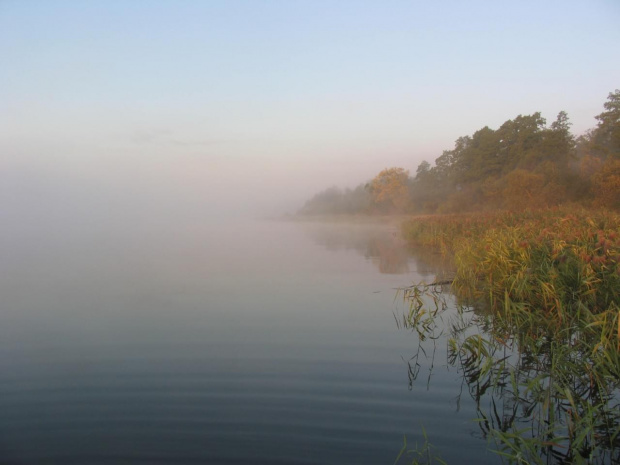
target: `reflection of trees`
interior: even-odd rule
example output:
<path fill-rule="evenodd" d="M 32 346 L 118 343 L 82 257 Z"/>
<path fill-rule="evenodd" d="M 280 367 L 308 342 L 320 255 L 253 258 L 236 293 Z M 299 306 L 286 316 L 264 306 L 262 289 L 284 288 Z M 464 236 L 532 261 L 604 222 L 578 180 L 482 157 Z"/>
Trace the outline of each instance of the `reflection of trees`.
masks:
<path fill-rule="evenodd" d="M 413 247 L 409 246 L 409 251 L 415 258 L 418 271 L 424 274 L 433 274 L 439 282 L 444 279 L 446 275 L 453 275 L 452 271 L 454 266 L 451 258 L 442 254 L 434 248 L 430 247 Z"/>
<path fill-rule="evenodd" d="M 306 230 L 316 243 L 330 250 L 354 250 L 374 263 L 381 273 L 392 274 L 402 274 L 410 271 L 410 262 L 413 258 L 397 230 L 384 225 L 374 224 L 311 223 L 306 225 Z"/>
<path fill-rule="evenodd" d="M 398 227 L 375 223 L 304 222 L 305 229 L 315 242 L 329 250 L 354 250 L 377 266 L 380 272 L 386 274 L 403 274 L 415 270 L 422 274 L 440 274 L 451 267 L 446 258 L 437 252 L 427 248 L 410 248 L 401 237 Z"/>
<path fill-rule="evenodd" d="M 390 274 L 403 274 L 415 270 L 421 274 L 435 274 L 440 275 L 452 267 L 448 260 L 436 251 L 428 248 L 411 248 L 401 237 L 398 226 L 375 223 L 335 222 L 324 222 L 317 221 L 304 223 L 304 228 L 307 233 L 318 244 L 329 250 L 354 250 L 376 265 L 381 273 Z"/>
<path fill-rule="evenodd" d="M 404 247 L 402 243 L 395 238 L 394 235 L 387 235 L 370 237 L 366 246 L 365 256 L 378 266 L 379 272 L 387 274 L 402 274 L 409 272 L 409 263 L 410 255 Z"/>
<path fill-rule="evenodd" d="M 620 357 L 616 340 L 598 332 L 596 325 L 582 324 L 577 320 L 567 326 L 533 317 L 531 313 L 512 308 L 504 315 L 488 313 L 481 309 L 453 308 L 447 313 L 446 295 L 440 289 L 427 286 L 415 286 L 405 291 L 405 296 L 411 305 L 408 311 L 396 319 L 398 326 L 415 330 L 419 336 L 416 354 L 409 362 L 410 388 L 418 379 L 421 357 L 427 356 L 433 365 L 434 348 L 440 335 L 446 336 L 448 347 L 448 363 L 462 374 L 462 388 L 457 397 L 457 406 L 464 389 L 476 403 L 479 426 L 484 436 L 492 438 L 510 463 L 540 463 L 551 464 L 577 463 L 620 464 Z"/>

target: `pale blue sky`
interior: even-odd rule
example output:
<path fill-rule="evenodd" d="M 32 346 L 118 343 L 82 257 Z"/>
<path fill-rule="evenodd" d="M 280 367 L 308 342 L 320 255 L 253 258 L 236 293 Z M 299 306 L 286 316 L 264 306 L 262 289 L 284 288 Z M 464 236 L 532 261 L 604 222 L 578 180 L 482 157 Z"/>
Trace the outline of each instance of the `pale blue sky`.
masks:
<path fill-rule="evenodd" d="M 202 208 L 213 211 L 227 207 L 246 212 L 291 210 L 312 193 L 334 184 L 354 187 L 387 166 L 400 166 L 413 171 L 421 160 L 433 161 L 459 137 L 488 125 L 495 128 L 514 116 L 541 111 L 550 124 L 561 109 L 567 111 L 578 134 L 594 126 L 608 93 L 620 86 L 620 1 L 288 1 L 70 1 L 0 0 L 0 174 L 8 198 L 31 197 L 53 202 L 82 195 L 103 207 L 150 200 L 153 210 L 168 202 L 171 209 Z"/>

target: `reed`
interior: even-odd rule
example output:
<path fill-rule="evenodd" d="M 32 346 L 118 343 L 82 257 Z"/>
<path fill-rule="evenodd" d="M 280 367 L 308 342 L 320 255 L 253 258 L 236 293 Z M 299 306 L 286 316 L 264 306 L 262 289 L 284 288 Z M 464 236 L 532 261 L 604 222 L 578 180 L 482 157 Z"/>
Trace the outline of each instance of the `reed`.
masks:
<path fill-rule="evenodd" d="M 506 296 L 515 302 L 521 302 L 533 311 L 546 313 L 550 317 L 561 320 L 585 306 L 591 312 L 597 314 L 607 311 L 620 303 L 620 215 L 604 211 L 594 213 L 583 210 L 555 210 L 513 212 L 432 217 L 409 221 L 403 225 L 403 236 L 413 244 L 437 247 L 442 253 L 453 255 L 456 268 L 453 290 L 459 297 L 473 301 L 484 301 L 496 310 L 502 307 Z"/>
<path fill-rule="evenodd" d="M 422 434 L 425 441 L 420 445 L 416 443 L 413 448 L 409 448 L 406 437 L 404 437 L 403 446 L 394 463 L 396 465 L 399 463 L 405 462 L 411 465 L 430 465 L 434 464 L 443 465 L 448 465 L 435 450 L 435 447 L 430 443 L 425 429 L 422 427 Z"/>
<path fill-rule="evenodd" d="M 434 217 L 409 221 L 403 225 L 403 234 L 413 244 L 432 246 L 454 257 L 455 276 L 450 289 L 457 300 L 459 320 L 452 323 L 448 345 L 450 363 L 459 367 L 479 408 L 479 423 L 483 433 L 494 439 L 497 451 L 511 463 L 619 463 L 620 458 L 620 217 L 610 211 L 554 210 Z M 403 294 L 410 305 L 403 323 L 432 339 L 440 326 L 432 323 L 445 307 L 436 288 L 415 284 Z M 494 408 L 482 408 L 485 396 Z"/>

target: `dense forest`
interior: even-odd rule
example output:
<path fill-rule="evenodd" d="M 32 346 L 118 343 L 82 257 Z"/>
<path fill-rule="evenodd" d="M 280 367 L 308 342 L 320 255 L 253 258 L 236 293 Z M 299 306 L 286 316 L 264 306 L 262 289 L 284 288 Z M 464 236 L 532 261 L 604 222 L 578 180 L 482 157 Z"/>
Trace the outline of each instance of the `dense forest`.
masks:
<path fill-rule="evenodd" d="M 352 189 L 329 188 L 315 195 L 298 211 L 300 215 L 353 214 L 443 213 L 508 209 L 515 210 L 571 204 L 578 204 L 590 207 L 620 209 L 620 90 L 615 89 L 604 104 L 604 111 L 595 117 L 599 121 L 596 127 L 577 137 L 571 134 L 569 116 L 562 110 L 549 126 L 539 112 L 529 115 L 520 115 L 503 123 L 497 130 L 484 126 L 472 135 L 458 138 L 453 149 L 444 151 L 431 165 L 427 160 L 420 163 L 414 176 L 404 169 L 396 167 L 383 170 L 375 178 Z"/>

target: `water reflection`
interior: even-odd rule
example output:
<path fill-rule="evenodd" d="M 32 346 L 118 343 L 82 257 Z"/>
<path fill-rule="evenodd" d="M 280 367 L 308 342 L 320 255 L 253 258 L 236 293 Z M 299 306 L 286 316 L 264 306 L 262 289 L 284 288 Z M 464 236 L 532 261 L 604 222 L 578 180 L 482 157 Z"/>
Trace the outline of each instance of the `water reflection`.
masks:
<path fill-rule="evenodd" d="M 270 463 L 372 464 L 393 463 L 405 435 L 414 442 L 422 423 L 435 444 L 453 448 L 443 455 L 449 463 L 498 463 L 482 459 L 485 443 L 471 444 L 472 425 L 463 427 L 441 389 L 421 395 L 406 390 L 398 357 L 410 348 L 410 335 L 397 330 L 389 319 L 394 303 L 393 288 L 426 278 L 416 270 L 433 268 L 415 257 L 408 258 L 409 274 L 380 274 L 373 258 L 372 237 L 398 230 L 395 225 L 306 225 L 320 236 L 350 238 L 321 245 L 302 223 L 264 221 L 177 227 L 62 236 L 50 236 L 46 228 L 26 239 L 6 240 L 0 288 L 3 298 L 0 327 L 0 462 L 27 464 L 56 463 Z M 472 411 L 472 400 L 463 401 L 463 412 Z"/>
<path fill-rule="evenodd" d="M 423 253 L 417 251 L 413 253 L 401 236 L 398 222 L 373 223 L 367 222 L 346 222 L 310 221 L 303 224 L 304 230 L 312 239 L 316 243 L 330 251 L 354 250 L 376 266 L 381 274 L 407 274 L 414 270 L 423 274 L 437 274 L 446 268 L 445 259 L 438 253 L 430 250 Z"/>
<path fill-rule="evenodd" d="M 465 392 L 475 402 L 477 421 L 482 436 L 511 463 L 533 463 L 558 464 L 575 463 L 620 464 L 620 364 L 615 346 L 603 347 L 589 327 L 577 327 L 570 331 L 558 331 L 554 325 L 533 324 L 530 316 L 511 308 L 510 319 L 489 313 L 482 307 L 469 307 L 459 304 L 439 286 L 413 286 L 403 291 L 410 306 L 400 315 L 395 315 L 398 327 L 414 331 L 418 342 L 413 356 L 406 360 L 410 390 L 422 383 L 428 390 L 432 383 L 438 343 L 446 345 L 447 366 L 455 370 L 462 377 L 461 388 L 455 395 L 457 410 Z M 424 366 L 428 376 L 421 376 Z"/>
<path fill-rule="evenodd" d="M 8 253 L 1 265 L 3 308 L 0 317 L 0 462 L 27 464 L 54 463 L 275 463 L 368 464 L 393 462 L 405 433 L 410 438 L 418 427 L 413 415 L 445 419 L 450 412 L 444 401 L 414 399 L 402 385 L 402 370 L 393 360 L 409 346 L 408 335 L 398 333 L 386 317 L 393 304 L 393 288 L 422 278 L 415 274 L 416 260 L 409 261 L 410 275 L 379 274 L 372 258 L 374 246 L 365 240 L 391 227 L 367 225 L 340 228 L 341 237 L 351 237 L 328 249 L 307 235 L 303 225 L 273 222 L 235 222 L 194 228 L 184 225 L 162 229 L 50 236 L 45 229 L 30 238 L 2 242 Z M 446 443 L 467 442 L 468 431 L 454 430 L 447 435 Z"/>

